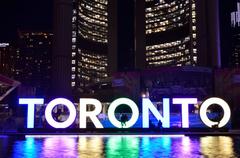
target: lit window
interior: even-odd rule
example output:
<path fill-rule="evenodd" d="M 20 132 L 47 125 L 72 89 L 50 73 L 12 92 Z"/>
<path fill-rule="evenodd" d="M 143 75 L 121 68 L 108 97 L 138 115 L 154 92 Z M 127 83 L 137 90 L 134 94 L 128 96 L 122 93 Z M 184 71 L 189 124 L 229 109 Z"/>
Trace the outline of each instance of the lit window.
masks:
<path fill-rule="evenodd" d="M 76 67 L 72 67 L 72 72 L 75 72 L 76 69 L 74 68 Z"/>
<path fill-rule="evenodd" d="M 73 87 L 75 87 L 75 82 L 72 82 L 71 85 Z"/>

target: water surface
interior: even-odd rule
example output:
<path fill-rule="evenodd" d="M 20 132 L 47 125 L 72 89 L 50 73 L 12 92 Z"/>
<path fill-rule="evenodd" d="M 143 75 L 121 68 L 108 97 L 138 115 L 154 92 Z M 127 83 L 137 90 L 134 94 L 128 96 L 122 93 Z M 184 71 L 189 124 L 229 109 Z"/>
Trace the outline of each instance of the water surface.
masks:
<path fill-rule="evenodd" d="M 216 158 L 231 157 L 240 157 L 240 137 L 214 136 L 195 137 L 181 136 L 177 136 L 173 137 L 169 136 L 158 137 L 144 136 L 50 136 L 46 137 L 28 137 L 21 139 L 10 137 L 0 137 L 0 157 L 5 158 L 9 157 L 20 158 L 76 158 L 74 157 L 89 158 L 133 158 L 140 157 L 144 158 L 159 157 L 170 157 L 193 158 L 202 157 Z"/>

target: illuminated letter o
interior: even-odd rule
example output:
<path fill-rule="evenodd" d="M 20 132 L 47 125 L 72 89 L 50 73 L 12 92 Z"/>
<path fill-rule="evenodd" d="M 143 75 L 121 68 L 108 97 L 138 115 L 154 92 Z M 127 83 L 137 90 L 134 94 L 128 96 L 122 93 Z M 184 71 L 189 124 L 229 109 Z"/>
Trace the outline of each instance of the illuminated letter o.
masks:
<path fill-rule="evenodd" d="M 124 128 L 128 128 L 134 125 L 138 119 L 139 113 L 139 111 L 137 105 L 131 100 L 127 98 L 120 98 L 116 100 L 111 103 L 108 110 L 108 117 L 110 121 L 114 126 L 118 128 L 122 128 L 121 122 L 116 119 L 115 114 L 115 110 L 118 106 L 123 104 L 127 105 L 131 108 L 132 112 L 132 116 L 129 120 L 129 121 L 126 122 L 126 126 L 122 127 Z"/>
<path fill-rule="evenodd" d="M 73 103 L 70 101 L 66 99 L 62 98 L 58 98 L 53 100 L 47 105 L 47 106 L 45 110 L 45 116 L 47 121 L 52 127 L 57 128 L 66 128 L 70 126 L 74 121 L 76 117 L 76 109 Z M 59 105 L 60 104 L 64 105 L 68 108 L 69 112 L 69 116 L 67 120 L 63 122 L 58 122 L 53 119 L 52 114 L 52 110 L 53 110 L 55 106 Z"/>
<path fill-rule="evenodd" d="M 201 107 L 200 108 L 200 117 L 204 124 L 208 126 L 208 127 L 212 127 L 213 126 L 218 124 L 218 127 L 220 128 L 226 125 L 230 119 L 231 117 L 231 111 L 229 106 L 223 99 L 217 98 L 210 98 L 208 99 L 202 103 Z M 207 109 L 213 104 L 217 104 L 222 107 L 223 111 L 223 115 L 224 114 L 222 119 L 219 123 L 219 125 L 218 122 L 216 122 L 209 120 L 209 119 L 207 115 Z"/>

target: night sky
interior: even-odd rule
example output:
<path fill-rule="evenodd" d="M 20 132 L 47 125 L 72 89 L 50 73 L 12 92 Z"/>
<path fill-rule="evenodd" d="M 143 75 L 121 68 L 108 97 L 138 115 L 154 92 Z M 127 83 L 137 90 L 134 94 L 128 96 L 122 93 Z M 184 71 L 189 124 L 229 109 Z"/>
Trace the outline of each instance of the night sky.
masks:
<path fill-rule="evenodd" d="M 44 30 L 51 31 L 52 29 L 53 9 L 53 0 L 0 0 L 0 16 L 1 20 L 0 25 L 0 42 L 8 41 L 12 41 L 16 36 L 17 29 L 28 30 Z"/>
<path fill-rule="evenodd" d="M 221 51 L 222 63 L 222 67 L 228 67 L 229 65 L 229 55 L 231 52 L 231 12 L 237 10 L 236 5 L 237 7 L 237 0 L 220 0 L 220 4 L 219 8 L 220 12 L 220 27 L 221 35 L 220 33 L 221 43 Z"/>

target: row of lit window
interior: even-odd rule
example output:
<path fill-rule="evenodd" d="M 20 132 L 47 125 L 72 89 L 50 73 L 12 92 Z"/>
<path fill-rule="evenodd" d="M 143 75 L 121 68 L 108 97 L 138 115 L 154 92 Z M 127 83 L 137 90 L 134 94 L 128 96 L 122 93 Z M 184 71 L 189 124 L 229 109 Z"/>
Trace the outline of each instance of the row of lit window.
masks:
<path fill-rule="evenodd" d="M 107 56 L 105 55 L 100 55 L 92 52 L 79 49 L 78 52 L 82 55 L 80 56 L 88 57 L 94 59 L 98 59 L 102 60 L 107 61 Z"/>
<path fill-rule="evenodd" d="M 101 66 L 107 66 L 107 65 L 106 61 L 98 60 L 96 60 L 89 58 L 82 57 L 82 61 L 85 63 L 98 65 Z"/>
<path fill-rule="evenodd" d="M 106 34 L 107 32 L 107 27 L 102 26 L 93 24 L 86 21 L 80 19 L 78 22 L 80 25 L 79 24 L 79 29 L 83 28 L 83 27 L 87 30 L 96 30 L 94 31 L 99 32 L 99 34 L 102 33 Z"/>
<path fill-rule="evenodd" d="M 159 22 L 163 22 L 168 20 L 176 22 L 177 20 L 175 19 L 186 19 L 189 15 L 189 8 L 186 8 L 188 9 L 177 11 L 179 12 L 170 12 L 163 15 L 159 15 L 159 13 L 155 13 L 155 14 L 151 13 L 145 14 L 149 16 L 150 15 L 154 17 L 146 17 L 146 22 L 147 24 Z M 173 20 L 174 19 L 176 20 Z"/>
<path fill-rule="evenodd" d="M 86 75 L 89 76 L 94 79 L 97 78 L 106 78 L 107 77 L 107 73 L 105 72 L 99 72 L 92 70 L 83 69 L 81 73 L 82 75 Z"/>
<path fill-rule="evenodd" d="M 187 37 L 182 40 L 179 40 L 171 42 L 160 44 L 150 46 L 146 46 L 146 50 L 148 51 L 153 50 L 166 48 L 173 47 L 179 45 L 183 43 L 187 43 L 186 42 L 190 41 L 190 37 Z"/>
<path fill-rule="evenodd" d="M 94 63 L 86 63 L 83 61 L 84 62 L 79 62 L 78 66 L 83 67 L 87 69 L 94 69 L 98 71 L 106 71 L 106 65 L 105 67 L 106 63 L 103 64 L 105 65 L 97 65 Z"/>
<path fill-rule="evenodd" d="M 89 22 L 93 24 L 101 25 L 107 27 L 108 25 L 106 21 L 102 21 L 92 18 L 89 17 L 80 12 L 79 11 L 79 16 L 84 20 Z"/>
<path fill-rule="evenodd" d="M 177 9 L 173 7 L 177 6 L 175 5 L 178 5 L 179 8 L 182 8 L 188 4 L 189 4 L 189 0 L 178 0 L 178 3 L 175 2 L 177 2 L 176 0 L 171 3 L 159 3 L 159 4 L 152 7 L 150 7 L 145 9 L 146 12 L 152 12 L 161 10 L 165 10 L 170 8 L 174 8 L 174 9 L 171 10 L 173 10 Z"/>
<path fill-rule="evenodd" d="M 99 82 L 101 79 L 102 78 L 108 77 L 107 76 L 107 74 L 103 75 L 106 77 L 97 78 L 99 77 L 93 77 L 93 78 L 83 74 L 79 76 L 80 82 L 85 82 L 83 81 L 87 82 L 91 82 L 89 81 L 91 80 L 95 82 Z M 73 88 L 74 87 L 77 86 L 75 81 L 73 80 L 71 84 Z M 79 86 L 81 86 L 81 87 L 85 85 L 82 83 L 80 83 Z M 71 78 L 74 79 L 74 77 Z"/>
<path fill-rule="evenodd" d="M 86 80 L 90 80 L 90 77 L 85 75 L 83 75 L 80 77 Z"/>
<path fill-rule="evenodd" d="M 88 34 L 90 36 L 96 36 L 100 38 L 105 39 L 107 38 L 107 34 L 105 31 L 105 33 L 100 31 L 100 29 L 99 29 L 95 26 L 93 26 L 94 29 L 83 27 L 80 26 L 79 29 L 79 34 L 80 32 L 84 34 Z"/>
<path fill-rule="evenodd" d="M 177 47 L 171 47 L 167 49 L 163 50 L 156 50 L 148 52 L 146 54 L 147 57 L 158 56 L 164 56 L 168 54 L 173 54 L 175 52 L 179 51 L 187 53 L 190 51 L 187 49 L 185 44 L 182 45 Z"/>
<path fill-rule="evenodd" d="M 172 18 L 183 15 L 183 14 L 187 13 L 188 9 L 189 8 L 185 8 L 175 12 L 162 12 L 164 11 L 154 12 L 146 13 L 145 18 L 146 16 L 147 22 L 148 23 L 158 21 L 160 21 Z M 165 15 L 162 15 L 163 14 Z"/>
<path fill-rule="evenodd" d="M 93 70 L 97 72 L 98 71 L 106 71 L 106 67 L 99 66 L 95 65 L 87 64 L 83 63 L 81 66 L 82 68 L 89 69 Z"/>
<path fill-rule="evenodd" d="M 108 14 L 106 10 L 107 10 L 107 8 L 105 9 L 97 8 L 91 5 L 90 3 L 80 2 L 80 5 L 78 7 L 79 11 L 81 7 L 86 9 L 90 12 L 92 12 L 98 14 L 107 16 L 107 14 Z"/>
<path fill-rule="evenodd" d="M 184 21 L 180 19 L 180 16 L 178 20 L 177 21 L 180 23 L 176 23 L 176 20 L 177 19 L 173 19 L 174 22 L 171 22 L 171 24 L 166 26 L 163 25 L 162 27 L 161 24 L 156 23 L 152 24 L 146 25 L 146 34 L 156 33 L 160 32 L 164 32 L 164 31 L 173 29 L 174 28 L 181 27 L 188 23 L 186 20 L 184 23 Z"/>
<path fill-rule="evenodd" d="M 176 5 L 170 7 L 166 9 L 162 9 L 161 7 L 158 7 L 162 5 L 156 5 L 152 7 L 148 8 L 145 9 L 146 13 L 149 15 L 154 14 L 156 16 L 162 16 L 168 13 L 171 13 L 176 14 L 174 13 L 181 11 L 179 12 L 187 11 L 184 9 L 190 8 L 188 7 L 189 3 L 188 2 L 186 3 L 180 3 Z M 154 16 L 149 16 L 152 17 Z"/>
<path fill-rule="evenodd" d="M 154 61 L 163 60 L 175 58 L 178 58 L 184 55 L 184 53 L 182 52 L 178 52 L 171 54 L 167 54 L 158 56 L 148 57 L 147 56 L 146 61 Z"/>
<path fill-rule="evenodd" d="M 107 30 L 106 28 L 94 25 L 91 25 L 90 23 L 90 25 L 84 22 L 81 22 L 78 24 L 82 24 L 78 26 L 79 30 L 79 33 L 85 34 L 89 36 L 96 36 L 102 39 L 103 40 L 107 39 Z"/>
<path fill-rule="evenodd" d="M 84 7 L 84 6 L 83 4 L 79 6 L 79 11 L 84 14 L 91 18 L 96 19 L 103 21 L 105 21 L 106 23 L 107 19 L 107 15 L 104 15 L 108 12 L 103 12 L 105 13 L 103 14 L 100 13 L 104 13 L 101 11 L 102 12 L 97 12 L 97 10 L 93 9 L 95 10 L 90 10 L 88 7 L 88 9 Z"/>
<path fill-rule="evenodd" d="M 172 47 L 168 47 L 163 49 L 149 50 L 151 51 L 147 52 L 147 56 L 160 55 L 167 54 L 165 53 L 170 52 L 176 50 L 184 50 L 186 47 L 186 43 L 182 43 L 180 44 Z"/>
<path fill-rule="evenodd" d="M 100 10 L 96 8 L 93 8 L 87 5 L 83 4 L 81 4 L 78 8 L 79 11 L 87 15 L 87 14 L 91 13 L 92 16 L 97 15 L 98 15 L 102 16 L 104 21 L 106 21 L 105 18 L 106 18 L 108 14 L 106 10 Z"/>
<path fill-rule="evenodd" d="M 94 1 L 105 5 L 109 4 L 108 3 L 108 1 L 106 0 L 96 0 Z"/>
<path fill-rule="evenodd" d="M 43 37 L 48 36 L 52 36 L 53 34 L 52 33 L 40 32 L 28 32 L 21 34 L 28 37 L 31 36 L 45 36 Z"/>
<path fill-rule="evenodd" d="M 107 8 L 107 5 L 102 3 L 100 3 L 96 0 L 90 0 L 92 1 L 86 0 L 81 0 L 80 3 L 83 4 L 88 4 L 90 6 L 94 7 L 94 9 L 97 8 L 104 10 L 108 9 Z"/>
<path fill-rule="evenodd" d="M 188 23 L 189 23 L 188 19 L 187 17 L 183 19 L 182 19 L 179 17 L 163 22 L 156 22 L 151 24 L 147 24 L 146 27 L 146 34 L 149 34 L 158 32 L 162 32 L 167 30 L 171 30 L 171 29 L 183 26 Z M 186 16 L 189 16 L 189 14 L 186 14 Z"/>
<path fill-rule="evenodd" d="M 97 42 L 103 43 L 107 43 L 109 41 L 106 39 L 98 38 L 95 36 L 88 35 L 84 34 L 83 33 L 79 31 L 79 33 L 83 38 L 91 40 Z"/>
<path fill-rule="evenodd" d="M 156 66 L 171 65 L 180 66 L 187 65 L 191 65 L 191 61 L 188 61 L 191 59 L 188 57 L 183 57 L 177 60 L 176 59 L 166 60 L 153 62 L 149 62 L 149 65 L 152 66 Z"/>
<path fill-rule="evenodd" d="M 156 2 L 153 0 L 145 0 L 145 2 Z M 159 0 L 161 1 L 163 0 Z"/>
<path fill-rule="evenodd" d="M 189 8 L 190 7 L 188 7 L 184 5 L 184 8 L 180 8 L 179 6 L 173 6 L 175 7 L 167 10 L 162 10 L 151 12 L 146 12 L 145 17 L 147 18 L 151 18 L 155 17 L 162 18 L 167 16 L 168 14 L 170 18 L 171 17 L 175 17 L 174 16 L 183 14 L 187 12 Z"/>

